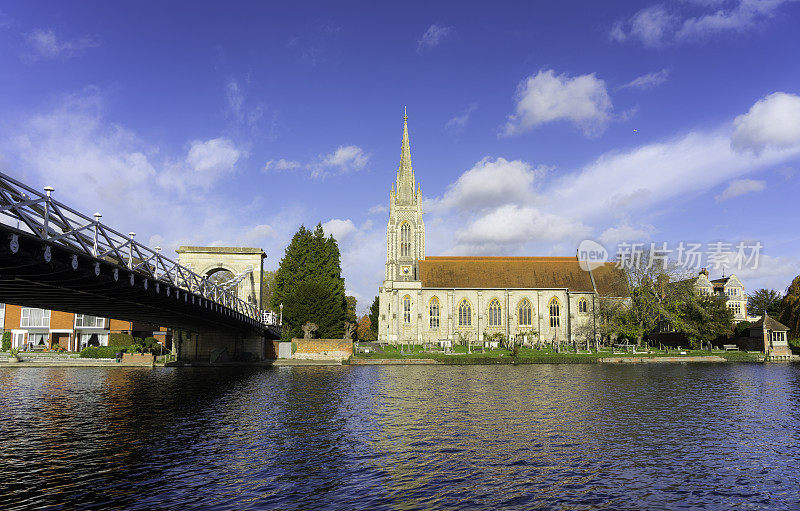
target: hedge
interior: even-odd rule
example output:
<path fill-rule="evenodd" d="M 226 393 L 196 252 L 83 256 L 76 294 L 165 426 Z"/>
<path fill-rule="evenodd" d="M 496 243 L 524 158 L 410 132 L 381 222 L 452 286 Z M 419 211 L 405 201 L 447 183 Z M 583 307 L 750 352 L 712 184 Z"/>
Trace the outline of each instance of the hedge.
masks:
<path fill-rule="evenodd" d="M 88 347 L 83 349 L 80 353 L 80 358 L 116 358 L 116 354 L 123 351 L 119 346 L 98 346 L 96 347 Z"/>
<path fill-rule="evenodd" d="M 109 346 L 129 346 L 135 343 L 134 337 L 130 334 L 116 333 L 111 333 L 109 336 Z"/>

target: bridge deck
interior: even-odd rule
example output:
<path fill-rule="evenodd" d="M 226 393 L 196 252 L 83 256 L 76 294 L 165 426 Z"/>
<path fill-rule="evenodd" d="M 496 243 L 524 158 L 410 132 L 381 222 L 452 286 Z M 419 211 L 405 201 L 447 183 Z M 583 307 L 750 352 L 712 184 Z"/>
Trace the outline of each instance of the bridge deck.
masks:
<path fill-rule="evenodd" d="M 277 327 L 269 327 L 252 318 L 193 293 L 143 276 L 115 263 L 95 258 L 60 245 L 50 243 L 7 225 L 0 224 L 0 302 L 133 321 L 142 321 L 157 325 L 196 331 L 206 328 L 221 329 L 243 332 L 257 332 L 274 339 L 280 338 Z M 14 234 L 18 243 L 17 251 L 12 248 Z M 50 250 L 48 263 L 44 252 L 48 246 Z"/>

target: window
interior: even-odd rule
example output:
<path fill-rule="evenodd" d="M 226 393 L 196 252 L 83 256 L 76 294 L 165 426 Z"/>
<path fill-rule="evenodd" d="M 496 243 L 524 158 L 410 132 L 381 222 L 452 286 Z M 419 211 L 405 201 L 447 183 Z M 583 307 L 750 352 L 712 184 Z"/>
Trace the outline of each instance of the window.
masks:
<path fill-rule="evenodd" d="M 532 326 L 532 307 L 530 301 L 527 299 L 523 299 L 519 305 L 518 312 L 519 326 L 525 326 L 529 327 Z"/>
<path fill-rule="evenodd" d="M 45 327 L 49 328 L 50 322 L 51 311 L 35 308 L 21 308 L 21 318 L 20 327 Z"/>
<path fill-rule="evenodd" d="M 735 315 L 740 315 L 742 314 L 742 310 L 741 303 L 739 302 L 730 302 L 726 305 L 730 308 Z"/>
<path fill-rule="evenodd" d="M 105 328 L 105 318 L 87 315 L 79 314 L 75 314 L 75 328 L 85 328 L 87 327 L 92 328 Z"/>
<path fill-rule="evenodd" d="M 501 326 L 502 322 L 502 311 L 500 302 L 496 299 L 492 299 L 489 304 L 488 312 L 489 314 L 488 323 L 490 327 Z"/>
<path fill-rule="evenodd" d="M 411 300 L 410 296 L 406 295 L 403 299 L 403 319 L 405 324 L 410 324 L 411 320 Z"/>
<path fill-rule="evenodd" d="M 582 297 L 582 298 L 579 299 L 578 306 L 578 312 L 580 313 L 584 313 L 588 312 L 588 303 L 586 299 Z"/>
<path fill-rule="evenodd" d="M 550 327 L 553 328 L 560 327 L 560 305 L 558 300 L 554 296 L 549 303 L 550 321 Z"/>
<path fill-rule="evenodd" d="M 405 221 L 401 226 L 401 230 L 400 237 L 401 241 L 400 246 L 400 256 L 411 256 L 411 230 L 410 225 Z"/>
<path fill-rule="evenodd" d="M 440 309 L 438 297 L 434 296 L 430 301 L 429 305 L 430 327 L 432 329 L 438 329 L 440 321 Z"/>
<path fill-rule="evenodd" d="M 471 306 L 467 300 L 463 299 L 460 303 L 458 307 L 458 325 L 461 327 L 466 327 L 471 326 Z"/>

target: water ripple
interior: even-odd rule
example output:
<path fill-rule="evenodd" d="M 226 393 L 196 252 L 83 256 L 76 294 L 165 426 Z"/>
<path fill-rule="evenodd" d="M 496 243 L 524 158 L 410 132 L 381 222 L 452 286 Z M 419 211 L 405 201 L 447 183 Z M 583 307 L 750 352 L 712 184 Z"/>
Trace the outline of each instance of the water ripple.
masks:
<path fill-rule="evenodd" d="M 800 498 L 800 367 L 795 365 L 745 365 L 591 366 L 309 367 L 264 369 L 224 368 L 141 369 L 127 368 L 0 368 L 0 509 L 467 509 L 796 509 Z"/>

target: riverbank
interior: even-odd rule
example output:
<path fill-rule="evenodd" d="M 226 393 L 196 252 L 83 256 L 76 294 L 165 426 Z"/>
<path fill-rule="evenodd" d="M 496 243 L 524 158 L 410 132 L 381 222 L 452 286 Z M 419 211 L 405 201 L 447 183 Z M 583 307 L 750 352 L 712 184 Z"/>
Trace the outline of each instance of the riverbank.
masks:
<path fill-rule="evenodd" d="M 420 347 L 404 352 L 389 346 L 383 347 L 381 353 L 361 353 L 354 355 L 348 360 L 312 360 L 282 359 L 245 363 L 233 362 L 212 364 L 200 362 L 166 362 L 158 361 L 153 364 L 128 363 L 114 359 L 103 359 L 81 358 L 76 354 L 20 354 L 21 362 L 10 363 L 6 353 L 0 354 L 0 367 L 192 367 L 253 366 L 268 367 L 272 366 L 281 367 L 349 365 L 486 365 L 509 364 L 515 365 L 530 364 L 632 364 L 649 363 L 762 363 L 767 362 L 762 352 L 736 352 L 687 350 L 683 351 L 672 350 L 668 351 L 651 350 L 647 352 L 627 353 L 613 353 L 605 349 L 599 352 L 557 353 L 551 350 L 537 350 L 522 348 L 515 357 L 509 350 L 498 349 L 468 353 L 461 347 L 452 353 L 424 352 Z M 800 356 L 795 355 L 789 360 L 781 360 L 781 362 L 800 362 Z"/>
<path fill-rule="evenodd" d="M 548 349 L 538 350 L 527 348 L 521 348 L 515 357 L 510 350 L 501 349 L 489 350 L 475 350 L 471 353 L 467 353 L 465 348 L 458 346 L 450 353 L 424 351 L 419 347 L 414 347 L 410 350 L 397 349 L 392 346 L 380 347 L 381 352 L 357 353 L 348 361 L 352 365 L 394 365 L 439 364 L 443 365 L 498 364 L 585 364 L 608 363 L 718 363 L 739 362 L 760 363 L 765 361 L 764 353 L 754 352 L 683 350 L 644 350 L 634 353 L 614 353 L 610 350 L 569 352 L 558 352 Z M 792 361 L 800 361 L 800 357 L 795 356 Z"/>

